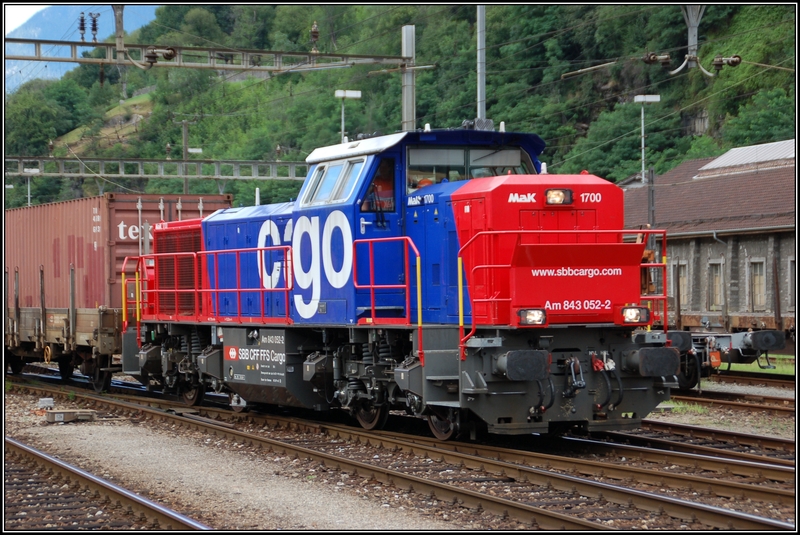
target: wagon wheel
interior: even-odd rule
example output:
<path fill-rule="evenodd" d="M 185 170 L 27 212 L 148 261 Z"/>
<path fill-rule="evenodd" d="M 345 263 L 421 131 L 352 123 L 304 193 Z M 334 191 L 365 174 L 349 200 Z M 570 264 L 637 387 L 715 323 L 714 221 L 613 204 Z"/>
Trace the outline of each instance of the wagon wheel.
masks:
<path fill-rule="evenodd" d="M 361 426 L 365 429 L 370 430 L 376 429 L 380 430 L 384 427 L 388 419 L 389 413 L 389 405 L 384 403 L 384 404 L 377 406 L 371 404 L 359 407 L 356 411 L 356 418 Z"/>
<path fill-rule="evenodd" d="M 112 375 L 111 371 L 102 370 L 102 368 L 107 367 L 108 361 L 108 357 L 97 357 L 95 363 L 94 372 L 92 376 L 92 383 L 95 391 L 99 393 L 110 390 Z"/>
<path fill-rule="evenodd" d="M 23 358 L 16 355 L 10 354 L 7 361 L 11 371 L 11 373 L 16 375 L 21 373 L 25 365 Z"/>
<path fill-rule="evenodd" d="M 186 387 L 188 386 L 188 389 L 182 390 L 181 396 L 184 403 L 189 406 L 195 406 L 200 404 L 204 398 L 205 394 L 205 389 L 204 385 L 196 385 L 192 386 L 188 385 L 183 385 Z"/>
<path fill-rule="evenodd" d="M 685 366 L 682 366 L 677 376 L 679 388 L 683 390 L 689 390 L 693 388 L 698 384 L 699 376 L 699 371 L 696 359 L 690 358 L 686 361 Z"/>
<path fill-rule="evenodd" d="M 456 427 L 451 419 L 445 419 L 441 418 L 435 414 L 431 413 L 428 417 L 429 426 L 432 432 L 437 439 L 444 441 L 450 440 L 455 435 Z M 453 416 L 451 412 L 451 417 Z"/>
<path fill-rule="evenodd" d="M 68 381 L 72 377 L 74 369 L 71 356 L 61 356 L 58 360 L 58 365 L 60 376 L 64 381 Z"/>

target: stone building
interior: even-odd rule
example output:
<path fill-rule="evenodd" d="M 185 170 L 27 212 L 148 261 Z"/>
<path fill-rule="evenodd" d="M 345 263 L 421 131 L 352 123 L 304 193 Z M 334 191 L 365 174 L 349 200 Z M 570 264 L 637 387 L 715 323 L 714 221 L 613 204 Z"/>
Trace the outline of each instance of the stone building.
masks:
<path fill-rule="evenodd" d="M 787 342 L 794 341 L 797 284 L 796 263 L 796 204 L 795 139 L 733 149 L 719 157 L 687 161 L 661 176 L 656 177 L 652 186 L 655 228 L 667 230 L 668 298 L 671 326 L 687 330 L 709 329 L 733 332 L 750 329 L 777 329 L 787 331 Z M 626 228 L 645 228 L 648 222 L 648 200 L 650 185 L 642 183 L 641 177 L 632 177 L 618 184 L 625 190 Z M 678 306 L 681 314 L 674 315 Z"/>

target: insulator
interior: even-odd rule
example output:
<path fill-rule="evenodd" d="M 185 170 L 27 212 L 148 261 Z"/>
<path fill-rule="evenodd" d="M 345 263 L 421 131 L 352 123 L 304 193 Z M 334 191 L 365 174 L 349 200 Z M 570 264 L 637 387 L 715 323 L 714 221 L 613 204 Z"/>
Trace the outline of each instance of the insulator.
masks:
<path fill-rule="evenodd" d="M 103 87 L 104 83 L 105 74 L 104 69 L 104 65 L 100 63 L 99 79 L 101 88 Z"/>
<path fill-rule="evenodd" d="M 736 55 L 733 56 L 729 58 L 722 58 L 725 64 L 732 67 L 736 67 L 736 66 L 740 65 L 742 60 L 740 56 Z"/>
<path fill-rule="evenodd" d="M 101 15 L 98 13 L 90 13 L 89 15 L 92 19 L 92 32 L 93 38 L 92 42 L 97 42 L 97 41 L 96 37 L 98 29 L 97 18 Z"/>
<path fill-rule="evenodd" d="M 79 19 L 79 31 L 81 35 L 81 40 L 83 43 L 84 39 L 84 36 L 86 28 L 85 23 L 85 16 L 83 12 L 81 12 Z"/>
<path fill-rule="evenodd" d="M 712 63 L 712 67 L 717 71 L 721 71 L 725 63 L 724 62 L 722 57 L 718 55 L 714 59 Z"/>
<path fill-rule="evenodd" d="M 174 48 L 169 47 L 164 50 L 163 49 L 162 55 L 163 59 L 167 61 L 174 59 L 176 57 L 177 53 Z"/>
<path fill-rule="evenodd" d="M 653 64 L 657 62 L 658 60 L 658 56 L 654 53 L 646 53 L 642 59 L 646 64 Z"/>
<path fill-rule="evenodd" d="M 319 32 L 318 27 L 316 21 L 315 21 L 310 32 L 312 47 L 311 54 L 318 54 L 319 52 L 316 44 L 319 38 Z"/>

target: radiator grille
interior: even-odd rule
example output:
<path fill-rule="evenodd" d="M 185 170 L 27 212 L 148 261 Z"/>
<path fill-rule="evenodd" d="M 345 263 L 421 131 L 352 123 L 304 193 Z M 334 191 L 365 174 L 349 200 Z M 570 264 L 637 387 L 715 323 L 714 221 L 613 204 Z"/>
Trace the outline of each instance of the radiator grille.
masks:
<path fill-rule="evenodd" d="M 199 258 L 195 267 L 195 257 L 182 255 L 174 257 L 163 257 L 157 256 L 155 264 L 159 294 L 158 303 L 159 313 L 175 315 L 194 315 L 196 303 L 195 294 L 191 292 L 182 292 L 177 294 L 169 290 L 191 290 L 200 287 L 202 268 Z M 201 248 L 201 228 L 182 229 L 168 232 L 160 232 L 155 235 L 155 251 L 160 254 L 169 253 L 199 252 Z"/>

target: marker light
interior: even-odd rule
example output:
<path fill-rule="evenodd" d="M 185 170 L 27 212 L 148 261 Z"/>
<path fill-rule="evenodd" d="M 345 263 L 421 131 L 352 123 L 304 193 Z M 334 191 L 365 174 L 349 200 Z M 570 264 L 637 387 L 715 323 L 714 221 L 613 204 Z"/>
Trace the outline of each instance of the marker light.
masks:
<path fill-rule="evenodd" d="M 567 189 L 550 189 L 545 192 L 546 200 L 546 204 L 551 205 L 572 204 L 572 191 Z"/>
<path fill-rule="evenodd" d="M 623 307 L 622 310 L 623 323 L 645 323 L 649 322 L 649 310 L 645 307 Z"/>
<path fill-rule="evenodd" d="M 527 325 L 544 325 L 546 322 L 546 314 L 545 310 L 539 309 L 524 309 L 519 311 L 520 324 Z"/>

